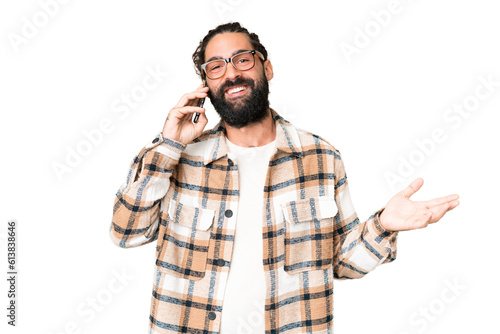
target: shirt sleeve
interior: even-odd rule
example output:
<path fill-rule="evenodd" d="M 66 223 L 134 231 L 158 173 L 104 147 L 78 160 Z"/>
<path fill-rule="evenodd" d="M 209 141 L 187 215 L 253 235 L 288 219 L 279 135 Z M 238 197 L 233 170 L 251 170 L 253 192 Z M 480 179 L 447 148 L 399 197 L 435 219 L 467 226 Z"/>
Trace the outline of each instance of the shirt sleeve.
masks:
<path fill-rule="evenodd" d="M 344 165 L 340 157 L 336 159 L 335 174 L 335 199 L 338 209 L 338 213 L 336 217 L 336 228 L 334 234 L 334 273 L 336 278 L 341 279 L 352 279 L 362 277 L 381 264 L 393 261 L 396 257 L 396 250 L 397 232 L 392 232 L 384 229 L 380 223 L 380 218 L 383 208 L 374 213 L 364 222 L 360 222 L 352 204 L 347 181 Z"/>
<path fill-rule="evenodd" d="M 142 149 L 132 162 L 125 182 L 118 191 L 114 202 L 113 215 L 110 230 L 110 237 L 115 244 L 124 248 L 139 246 L 156 240 L 158 233 L 160 206 L 161 201 L 168 191 L 170 184 L 170 177 L 178 163 L 181 154 L 185 147 L 183 144 L 163 137 L 159 134 L 150 144 Z"/>

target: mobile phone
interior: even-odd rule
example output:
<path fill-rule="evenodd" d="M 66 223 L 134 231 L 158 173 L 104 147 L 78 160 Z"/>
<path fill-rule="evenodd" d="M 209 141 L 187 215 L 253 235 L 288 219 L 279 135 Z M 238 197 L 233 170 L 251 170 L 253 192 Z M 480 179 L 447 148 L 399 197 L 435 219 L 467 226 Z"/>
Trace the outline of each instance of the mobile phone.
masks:
<path fill-rule="evenodd" d="M 193 123 L 197 123 L 200 115 L 200 113 L 195 113 L 194 120 L 193 118 Z M 205 102 L 205 99 L 207 98 L 202 98 L 200 101 L 198 106 L 201 108 L 202 108 Z M 207 82 L 205 79 L 204 83 L 204 87 L 207 87 Z"/>

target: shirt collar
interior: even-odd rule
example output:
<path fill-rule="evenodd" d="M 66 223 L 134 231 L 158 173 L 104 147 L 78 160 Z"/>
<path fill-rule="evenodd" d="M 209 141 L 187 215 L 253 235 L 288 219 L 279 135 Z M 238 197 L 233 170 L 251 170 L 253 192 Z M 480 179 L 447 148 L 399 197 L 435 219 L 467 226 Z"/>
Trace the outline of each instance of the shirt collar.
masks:
<path fill-rule="evenodd" d="M 299 157 L 303 156 L 302 148 L 297 130 L 292 124 L 280 116 L 277 112 L 270 108 L 270 110 L 276 126 L 276 149 L 281 152 Z M 229 151 L 226 141 L 224 128 L 224 124 L 221 120 L 206 136 L 207 145 L 204 152 L 204 166 L 227 155 Z"/>

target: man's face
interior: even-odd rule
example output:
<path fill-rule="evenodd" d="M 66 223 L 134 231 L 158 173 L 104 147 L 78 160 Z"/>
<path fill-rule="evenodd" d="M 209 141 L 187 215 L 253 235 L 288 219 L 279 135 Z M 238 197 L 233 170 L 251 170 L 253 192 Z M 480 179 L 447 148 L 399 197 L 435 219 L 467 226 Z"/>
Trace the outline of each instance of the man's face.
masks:
<path fill-rule="evenodd" d="M 228 63 L 226 67 L 226 73 L 220 78 L 212 80 L 207 79 L 210 90 L 208 94 L 211 101 L 223 121 L 229 125 L 238 128 L 254 123 L 262 121 L 268 114 L 269 103 L 268 98 L 269 90 L 268 85 L 268 81 L 272 76 L 272 67 L 269 61 L 264 62 L 255 55 L 255 65 L 252 69 L 245 71 L 236 70 L 232 64 Z M 207 46 L 205 53 L 205 62 L 217 59 L 225 59 L 230 57 L 239 52 L 252 50 L 253 48 L 247 36 L 242 33 L 224 33 L 214 36 Z"/>

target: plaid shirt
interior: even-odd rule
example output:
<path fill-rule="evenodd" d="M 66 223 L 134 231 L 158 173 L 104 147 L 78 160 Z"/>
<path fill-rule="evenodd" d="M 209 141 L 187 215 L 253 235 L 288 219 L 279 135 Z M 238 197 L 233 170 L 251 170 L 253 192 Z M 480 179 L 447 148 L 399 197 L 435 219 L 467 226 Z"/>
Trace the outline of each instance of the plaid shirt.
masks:
<path fill-rule="evenodd" d="M 239 196 L 238 167 L 229 157 L 222 122 L 213 129 L 206 131 L 191 143 L 186 145 L 158 136 L 134 158 L 126 182 L 117 193 L 110 233 L 113 242 L 122 247 L 135 247 L 157 240 L 155 277 L 153 288 L 150 319 L 150 333 L 219 333 L 225 288 L 231 263 Z M 380 210 L 363 223 L 359 221 L 350 199 L 345 171 L 339 151 L 320 137 L 298 129 L 271 110 L 276 126 L 276 148 L 269 162 L 263 195 L 262 223 L 263 253 L 262 263 L 266 277 L 266 301 L 262 316 L 265 320 L 266 333 L 333 333 L 333 278 L 348 279 L 362 277 L 378 265 L 396 259 L 396 233 L 385 231 L 379 221 Z"/>

